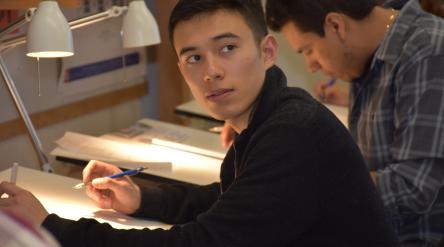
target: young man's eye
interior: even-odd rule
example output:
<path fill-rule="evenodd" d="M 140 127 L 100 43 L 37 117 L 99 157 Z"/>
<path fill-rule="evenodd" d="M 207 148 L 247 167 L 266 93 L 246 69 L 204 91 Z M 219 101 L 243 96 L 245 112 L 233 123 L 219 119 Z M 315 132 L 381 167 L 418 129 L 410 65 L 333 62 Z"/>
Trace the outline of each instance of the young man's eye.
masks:
<path fill-rule="evenodd" d="M 201 60 L 201 56 L 197 55 L 193 55 L 189 57 L 186 59 L 186 62 L 190 64 L 196 63 Z"/>
<path fill-rule="evenodd" d="M 223 53 L 229 52 L 235 49 L 235 46 L 233 45 L 227 45 L 223 47 L 222 50 Z"/>

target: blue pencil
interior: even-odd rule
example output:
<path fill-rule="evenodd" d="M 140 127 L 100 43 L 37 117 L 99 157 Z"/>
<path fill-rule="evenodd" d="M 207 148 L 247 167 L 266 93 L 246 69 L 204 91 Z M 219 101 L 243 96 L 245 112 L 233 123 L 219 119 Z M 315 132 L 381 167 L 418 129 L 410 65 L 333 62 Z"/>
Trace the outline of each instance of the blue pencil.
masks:
<path fill-rule="evenodd" d="M 136 175 L 137 174 L 147 168 L 143 167 L 138 167 L 138 168 L 127 170 L 123 172 L 115 174 L 108 176 L 110 178 L 119 178 L 127 175 L 128 176 Z M 90 182 L 83 183 L 83 182 L 78 184 L 73 187 L 75 189 L 79 189 L 83 188 L 92 183 L 92 181 L 88 181 Z"/>
<path fill-rule="evenodd" d="M 325 89 L 330 87 L 334 85 L 336 82 L 336 78 L 331 78 L 325 85 L 325 86 L 322 91 L 320 95 L 321 102 L 322 101 L 326 100 L 325 99 L 324 89 L 325 91 Z"/>

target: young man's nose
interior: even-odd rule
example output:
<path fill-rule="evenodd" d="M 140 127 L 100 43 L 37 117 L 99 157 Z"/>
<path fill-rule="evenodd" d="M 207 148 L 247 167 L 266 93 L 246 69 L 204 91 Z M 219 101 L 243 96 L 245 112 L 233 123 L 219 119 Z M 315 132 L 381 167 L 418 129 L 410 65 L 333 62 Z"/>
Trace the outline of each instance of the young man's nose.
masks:
<path fill-rule="evenodd" d="M 216 58 L 208 58 L 207 61 L 207 65 L 204 78 L 205 81 L 208 82 L 223 78 L 224 74 L 222 67 Z"/>

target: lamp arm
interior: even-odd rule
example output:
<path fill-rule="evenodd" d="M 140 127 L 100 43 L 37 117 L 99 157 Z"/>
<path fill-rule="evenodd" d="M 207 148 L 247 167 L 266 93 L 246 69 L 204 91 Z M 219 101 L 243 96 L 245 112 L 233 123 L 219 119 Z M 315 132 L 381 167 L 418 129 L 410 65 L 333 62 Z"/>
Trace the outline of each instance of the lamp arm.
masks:
<path fill-rule="evenodd" d="M 2 37 L 6 35 L 30 21 L 35 12 L 36 8 L 31 8 L 27 10 L 24 16 L 17 20 L 16 22 L 12 23 L 2 30 L 0 31 L 0 52 L 19 45 L 26 43 L 26 35 L 23 35 L 8 39 L 1 40 Z M 72 30 L 109 19 L 114 18 L 120 17 L 129 8 L 126 6 L 113 6 L 108 9 L 102 12 L 88 16 L 69 22 L 69 25 Z"/>
<path fill-rule="evenodd" d="M 69 25 L 72 30 L 85 26 L 95 23 L 103 21 L 108 19 L 120 17 L 128 8 L 129 7 L 123 6 L 113 6 L 108 9 L 102 12 L 92 15 L 88 16 L 69 22 Z"/>
<path fill-rule="evenodd" d="M 32 17 L 34 14 L 36 10 L 36 8 L 29 8 L 24 15 L 1 30 L 0 31 L 0 51 L 2 51 L 12 47 L 14 47 L 21 44 L 26 43 L 26 35 L 22 35 L 15 38 L 5 39 L 3 39 L 4 37 L 25 24 L 31 21 Z"/>
<path fill-rule="evenodd" d="M 29 8 L 26 13 L 18 19 L 13 22 L 9 24 L 4 29 L 0 30 L 0 40 L 4 38 L 3 37 L 10 33 L 19 28 L 28 22 L 29 22 L 33 14 L 36 9 L 34 8 Z"/>
<path fill-rule="evenodd" d="M 50 166 L 47 158 L 43 152 L 42 145 L 38 137 L 35 129 L 32 123 L 21 99 L 10 75 L 8 71 L 5 63 L 2 56 L 0 54 L 0 69 L 1 75 L 7 86 L 12 98 L 13 98 L 16 107 L 28 130 L 29 135 L 30 135 L 32 143 L 39 159 L 40 165 L 42 170 L 50 173 L 54 172 L 51 166 Z"/>
<path fill-rule="evenodd" d="M 25 124 L 32 142 L 34 149 L 37 154 L 39 161 L 42 170 L 50 173 L 54 172 L 48 161 L 48 159 L 42 150 L 42 145 L 26 109 L 19 95 L 12 78 L 9 73 L 5 62 L 0 54 L 0 69 L 1 75 L 7 86 L 10 94 L 21 117 Z M 0 53 L 15 46 L 26 43 L 26 35 L 19 36 L 14 38 L 1 40 L 3 37 L 30 21 L 35 13 L 36 8 L 29 8 L 24 16 L 9 25 L 0 31 Z M 120 17 L 128 8 L 125 6 L 113 6 L 106 11 L 69 22 L 70 29 L 75 29 L 112 18 Z"/>

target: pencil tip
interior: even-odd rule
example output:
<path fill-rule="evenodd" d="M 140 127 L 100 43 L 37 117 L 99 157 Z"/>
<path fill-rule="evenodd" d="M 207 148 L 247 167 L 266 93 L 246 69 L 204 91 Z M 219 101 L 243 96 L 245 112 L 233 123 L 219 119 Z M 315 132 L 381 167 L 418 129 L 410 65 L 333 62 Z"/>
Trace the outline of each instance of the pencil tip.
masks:
<path fill-rule="evenodd" d="M 80 189 L 84 187 L 84 185 L 85 184 L 81 183 L 79 184 L 78 184 L 74 186 L 73 185 L 73 189 Z"/>

